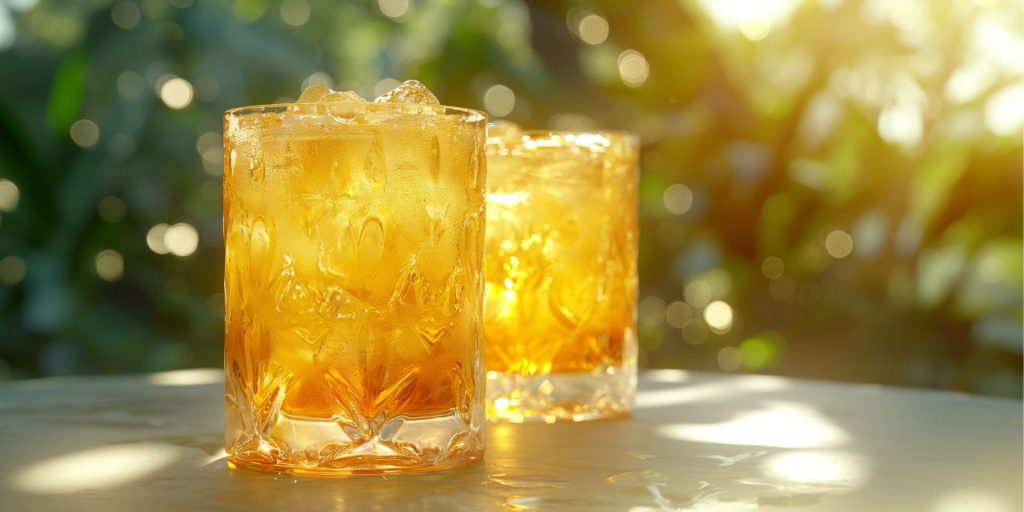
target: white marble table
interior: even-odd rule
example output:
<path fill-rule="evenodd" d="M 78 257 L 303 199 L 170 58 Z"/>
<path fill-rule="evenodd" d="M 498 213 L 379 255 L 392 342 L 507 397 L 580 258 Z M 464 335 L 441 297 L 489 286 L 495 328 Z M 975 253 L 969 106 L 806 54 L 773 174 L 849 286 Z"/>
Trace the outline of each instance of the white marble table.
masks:
<path fill-rule="evenodd" d="M 608 510 L 637 512 L 649 510 L 741 510 L 987 512 L 1022 511 L 1022 402 L 936 392 L 748 376 L 727 376 L 678 371 L 649 372 L 643 377 L 636 410 L 632 418 L 583 424 L 490 425 L 486 462 L 467 469 L 421 476 L 311 479 L 228 470 L 221 447 L 222 375 L 218 370 L 192 370 L 140 376 L 48 379 L 0 385 L 0 507 L 1 511 L 322 510 Z"/>

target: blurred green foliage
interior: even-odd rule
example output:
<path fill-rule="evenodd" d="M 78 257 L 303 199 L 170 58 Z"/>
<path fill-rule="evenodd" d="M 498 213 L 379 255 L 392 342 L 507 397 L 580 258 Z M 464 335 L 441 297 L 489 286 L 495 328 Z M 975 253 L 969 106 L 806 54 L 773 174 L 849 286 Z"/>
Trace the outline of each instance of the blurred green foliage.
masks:
<path fill-rule="evenodd" d="M 1022 124 L 1024 120 L 1024 49 L 1019 2 L 840 0 L 658 0 L 649 2 L 472 0 L 419 1 L 227 0 L 56 1 L 0 0 L 0 378 L 219 366 L 223 330 L 220 114 L 229 107 L 293 99 L 303 84 L 322 83 L 372 96 L 400 79 L 417 78 L 448 104 L 484 108 L 527 126 L 630 129 L 643 138 L 640 332 L 643 365 L 768 373 L 944 388 L 1020 396 L 1022 358 Z"/>

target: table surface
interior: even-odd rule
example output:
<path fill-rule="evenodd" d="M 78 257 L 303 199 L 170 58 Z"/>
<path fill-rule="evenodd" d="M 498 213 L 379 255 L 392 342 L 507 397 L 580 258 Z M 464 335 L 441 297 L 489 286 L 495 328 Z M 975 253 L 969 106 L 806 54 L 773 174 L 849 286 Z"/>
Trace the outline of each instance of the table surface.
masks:
<path fill-rule="evenodd" d="M 852 385 L 760 376 L 733 376 L 662 370 L 643 374 L 636 409 L 631 418 L 576 424 L 489 425 L 485 462 L 463 469 L 427 475 L 330 479 L 307 478 L 229 470 L 222 449 L 222 373 L 217 370 L 187 370 L 139 376 L 43 379 L 0 386 L 0 509 L 5 511 L 236 510 L 614 510 L 636 512 L 651 510 L 778 510 L 835 511 L 1016 512 L 1022 510 L 1022 401 L 866 385 Z"/>

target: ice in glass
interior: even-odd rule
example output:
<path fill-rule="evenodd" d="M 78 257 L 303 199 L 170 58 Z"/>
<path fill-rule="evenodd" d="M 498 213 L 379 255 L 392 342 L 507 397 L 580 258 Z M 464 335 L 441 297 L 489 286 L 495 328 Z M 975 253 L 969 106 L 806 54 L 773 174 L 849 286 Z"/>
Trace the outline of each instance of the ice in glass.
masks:
<path fill-rule="evenodd" d="M 335 474 L 427 471 L 456 466 L 481 458 L 483 450 L 484 389 L 482 353 L 483 257 L 486 116 L 474 111 L 441 106 L 428 90 L 416 82 L 407 82 L 373 102 L 317 86 L 306 90 L 296 104 L 245 107 L 225 113 L 224 211 L 226 314 L 226 449 L 234 466 L 290 473 Z"/>
<path fill-rule="evenodd" d="M 512 421 L 580 421 L 628 413 L 635 393 L 637 344 L 635 313 L 637 294 L 637 139 L 627 133 L 524 131 L 510 125 L 492 127 L 487 146 L 488 168 L 485 285 L 485 347 L 487 370 L 487 412 L 490 419 Z"/>

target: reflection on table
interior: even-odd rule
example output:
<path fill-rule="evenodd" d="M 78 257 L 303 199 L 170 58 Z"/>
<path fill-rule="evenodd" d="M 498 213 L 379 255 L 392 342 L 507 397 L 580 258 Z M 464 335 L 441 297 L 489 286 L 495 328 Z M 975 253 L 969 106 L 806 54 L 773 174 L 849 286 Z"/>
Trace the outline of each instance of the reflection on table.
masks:
<path fill-rule="evenodd" d="M 490 425 L 486 462 L 462 470 L 418 476 L 315 479 L 228 470 L 222 448 L 222 373 L 216 370 L 190 370 L 131 377 L 48 379 L 0 387 L 0 454 L 0 499 L 14 510 L 314 509 L 519 510 L 562 508 L 585 510 L 742 510 L 777 507 L 835 511 L 892 510 L 1011 512 L 1021 509 L 1021 402 L 874 386 L 834 384 L 761 376 L 725 376 L 676 371 L 652 371 L 644 375 L 632 418 L 577 424 Z"/>

